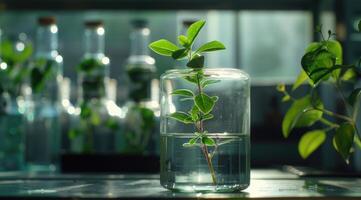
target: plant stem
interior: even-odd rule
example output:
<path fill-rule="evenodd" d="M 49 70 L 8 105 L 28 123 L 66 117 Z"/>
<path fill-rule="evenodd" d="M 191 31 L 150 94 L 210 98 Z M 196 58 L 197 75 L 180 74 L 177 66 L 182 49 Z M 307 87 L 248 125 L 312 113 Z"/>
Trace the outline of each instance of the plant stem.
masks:
<path fill-rule="evenodd" d="M 317 110 L 321 111 L 326 114 L 330 116 L 336 117 L 337 118 L 342 119 L 346 121 L 353 122 L 353 121 L 350 117 L 338 114 L 328 110 L 315 107 L 314 109 Z"/>
<path fill-rule="evenodd" d="M 206 144 L 203 144 L 201 147 L 203 153 L 207 162 L 209 170 L 211 174 L 213 184 L 216 185 L 217 185 L 217 182 L 215 172 L 210 155 L 209 154 L 208 149 Z M 200 83 L 200 79 L 198 73 L 197 74 L 197 81 L 198 93 L 201 94 L 203 93 L 202 88 Z M 203 133 L 204 131 L 203 121 L 201 119 L 199 122 L 199 132 Z"/>

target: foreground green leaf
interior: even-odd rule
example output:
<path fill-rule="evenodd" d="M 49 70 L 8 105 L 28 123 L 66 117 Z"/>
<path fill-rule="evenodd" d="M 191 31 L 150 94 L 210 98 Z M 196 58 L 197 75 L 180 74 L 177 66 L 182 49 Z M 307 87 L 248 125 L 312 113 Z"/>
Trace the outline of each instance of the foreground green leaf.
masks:
<path fill-rule="evenodd" d="M 345 161 L 347 163 L 349 163 L 349 158 L 351 153 L 351 149 L 353 144 L 355 132 L 355 127 L 350 123 L 346 122 L 346 123 L 341 124 L 339 128 L 337 129 L 333 139 L 333 144 L 335 148 Z"/>
<path fill-rule="evenodd" d="M 298 145 L 298 149 L 299 153 L 303 159 L 306 159 L 311 154 L 322 144 L 323 144 L 326 138 L 326 134 L 324 130 L 314 130 L 304 134 L 301 138 Z"/>
<path fill-rule="evenodd" d="M 204 88 L 208 86 L 209 85 L 214 84 L 220 82 L 220 80 L 215 80 L 209 79 L 202 82 L 202 87 Z"/>
<path fill-rule="evenodd" d="M 187 124 L 193 123 L 193 121 L 191 117 L 191 116 L 186 113 L 182 112 L 177 112 L 170 114 L 169 117 L 174 119 L 180 122 Z"/>
<path fill-rule="evenodd" d="M 195 69 L 203 68 L 204 66 L 204 56 L 197 56 L 193 58 L 186 64 L 188 68 L 189 67 Z"/>
<path fill-rule="evenodd" d="M 172 58 L 176 60 L 179 60 L 185 58 L 188 54 L 188 52 L 189 50 L 185 48 L 181 49 L 179 49 L 173 52 L 172 54 Z"/>
<path fill-rule="evenodd" d="M 175 90 L 170 94 L 175 95 L 184 96 L 193 97 L 194 95 L 192 91 L 187 89 L 177 89 L 179 90 Z"/>
<path fill-rule="evenodd" d="M 311 126 L 316 122 L 322 118 L 322 111 L 315 110 L 314 111 L 313 106 L 314 108 L 311 96 L 308 95 L 304 97 L 295 101 L 291 106 L 287 112 L 283 120 L 282 125 L 282 132 L 284 137 L 287 138 L 292 130 L 296 127 L 304 127 Z M 323 104 L 319 101 L 317 102 L 313 102 L 316 103 L 317 108 L 323 108 Z"/>
<path fill-rule="evenodd" d="M 204 20 L 200 20 L 196 22 L 191 25 L 190 26 L 187 31 L 188 41 L 189 39 L 189 45 L 192 45 L 195 39 L 205 24 L 205 21 Z"/>
<path fill-rule="evenodd" d="M 165 56 L 172 56 L 173 52 L 174 52 L 179 49 L 176 45 L 169 41 L 164 39 L 162 39 L 151 43 L 149 46 L 150 49 L 159 54 Z"/>
<path fill-rule="evenodd" d="M 196 50 L 196 53 L 208 52 L 220 50 L 224 50 L 225 48 L 225 47 L 221 42 L 217 41 L 212 41 L 207 43 L 206 43 L 202 45 L 199 49 Z"/>
<path fill-rule="evenodd" d="M 205 136 L 203 136 L 202 139 L 202 143 L 206 145 L 207 146 L 215 146 L 216 144 L 216 143 L 212 138 Z"/>
<path fill-rule="evenodd" d="M 195 104 L 202 113 L 207 114 L 212 110 L 215 104 L 215 102 L 212 98 L 207 95 L 202 93 L 202 94 L 197 95 L 195 98 Z"/>

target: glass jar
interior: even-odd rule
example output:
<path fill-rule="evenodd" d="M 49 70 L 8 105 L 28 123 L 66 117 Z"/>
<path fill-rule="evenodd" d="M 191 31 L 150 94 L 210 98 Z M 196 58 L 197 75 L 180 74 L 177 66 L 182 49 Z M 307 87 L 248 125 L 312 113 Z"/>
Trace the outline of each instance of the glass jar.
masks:
<path fill-rule="evenodd" d="M 237 69 L 206 69 L 202 70 L 170 70 L 161 76 L 161 115 L 160 132 L 161 136 L 160 153 L 161 166 L 160 177 L 161 185 L 170 190 L 200 192 L 204 191 L 223 192 L 239 191 L 248 187 L 250 180 L 250 79 L 246 73 Z M 179 92 L 185 89 L 189 92 Z"/>

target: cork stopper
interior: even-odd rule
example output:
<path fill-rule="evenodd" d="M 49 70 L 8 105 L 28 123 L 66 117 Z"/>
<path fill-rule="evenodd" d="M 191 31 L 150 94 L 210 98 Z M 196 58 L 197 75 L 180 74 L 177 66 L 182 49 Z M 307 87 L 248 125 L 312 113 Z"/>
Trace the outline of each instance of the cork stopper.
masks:
<path fill-rule="evenodd" d="M 92 21 L 87 21 L 84 23 L 86 27 L 91 28 L 95 28 L 104 26 L 103 25 L 103 21 L 99 20 L 90 20 Z"/>
<path fill-rule="evenodd" d="M 51 25 L 56 23 L 56 21 L 55 17 L 51 16 L 45 16 L 43 17 L 39 17 L 38 20 L 39 25 L 45 25 L 43 26 Z"/>

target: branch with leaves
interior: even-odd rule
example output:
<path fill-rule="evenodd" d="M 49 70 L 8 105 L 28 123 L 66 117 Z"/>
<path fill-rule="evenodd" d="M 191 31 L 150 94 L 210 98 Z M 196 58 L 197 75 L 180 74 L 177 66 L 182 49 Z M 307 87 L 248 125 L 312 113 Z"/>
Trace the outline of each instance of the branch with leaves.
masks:
<path fill-rule="evenodd" d="M 188 28 L 186 36 L 182 35 L 178 36 L 179 47 L 167 40 L 163 39 L 153 42 L 149 46 L 153 51 L 161 55 L 171 57 L 177 60 L 184 59 L 188 59 L 186 66 L 192 70 L 185 76 L 183 78 L 195 86 L 195 92 L 187 89 L 179 89 L 172 92 L 172 95 L 177 96 L 183 96 L 184 100 L 188 100 L 191 105 L 191 109 L 186 112 L 178 111 L 170 114 L 168 117 L 185 124 L 194 125 L 195 129 L 194 136 L 188 142 L 183 144 L 184 147 L 200 147 L 207 162 L 214 186 L 217 184 L 216 174 L 213 166 L 212 159 L 216 152 L 217 147 L 220 145 L 214 139 L 209 136 L 205 126 L 204 125 L 204 121 L 214 118 L 212 111 L 215 105 L 218 100 L 218 96 L 210 96 L 203 90 L 208 86 L 220 81 L 208 78 L 208 75 L 204 74 L 204 57 L 203 53 L 225 49 L 225 47 L 220 41 L 212 41 L 204 44 L 197 49 L 193 50 L 194 41 L 205 24 L 205 21 L 200 20 L 194 23 Z M 215 147 L 212 153 L 207 147 Z"/>
<path fill-rule="evenodd" d="M 289 136 L 293 129 L 304 127 L 311 127 L 311 130 L 303 134 L 299 142 L 298 149 L 301 157 L 305 159 L 309 156 L 323 144 L 327 137 L 332 137 L 333 145 L 335 149 L 348 164 L 353 148 L 354 144 L 361 149 L 360 134 L 357 129 L 356 124 L 359 112 L 361 89 L 356 87 L 356 81 L 360 80 L 361 74 L 361 70 L 360 61 L 356 64 L 349 65 L 343 64 L 342 55 L 342 46 L 338 41 L 332 39 L 335 34 L 329 31 L 327 39 L 321 31 L 322 27 L 317 27 L 316 30 L 321 36 L 322 40 L 319 42 L 313 42 L 306 48 L 306 52 L 301 61 L 302 68 L 301 72 L 292 87 L 291 92 L 287 91 L 284 84 L 278 85 L 277 90 L 285 95 L 281 101 L 286 102 L 291 101 L 292 103 L 284 117 L 282 125 L 282 131 L 285 138 Z M 347 112 L 345 113 L 337 113 L 326 108 L 318 93 L 318 88 L 323 82 L 328 82 L 334 86 Z M 301 98 L 296 98 L 292 95 L 303 83 L 307 83 L 310 87 L 310 93 Z M 353 85 L 353 91 L 348 92 L 343 88 L 344 84 Z M 312 129 L 315 124 L 321 124 L 323 128 Z M 361 32 L 361 22 L 359 26 Z"/>

